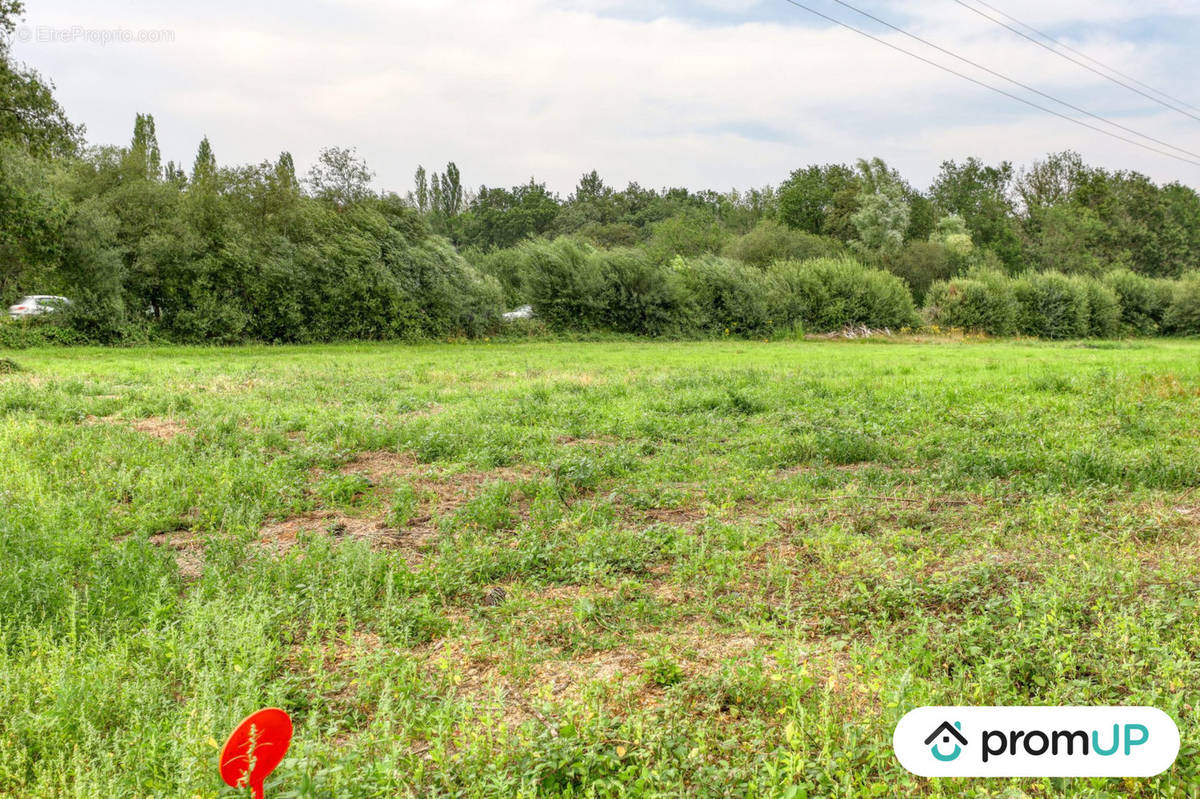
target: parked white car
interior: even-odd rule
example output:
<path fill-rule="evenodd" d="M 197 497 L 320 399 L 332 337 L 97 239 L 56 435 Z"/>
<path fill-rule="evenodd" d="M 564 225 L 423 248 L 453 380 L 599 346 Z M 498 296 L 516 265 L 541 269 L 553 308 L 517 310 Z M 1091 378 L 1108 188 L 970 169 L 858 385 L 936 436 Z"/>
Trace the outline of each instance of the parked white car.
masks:
<path fill-rule="evenodd" d="M 534 316 L 532 307 L 529 305 L 523 305 L 512 311 L 502 314 L 502 320 L 509 321 L 520 319 L 529 319 Z"/>
<path fill-rule="evenodd" d="M 8 309 L 9 315 L 14 319 L 39 315 L 56 311 L 72 303 L 65 297 L 49 295 L 30 295 L 23 298 Z"/>

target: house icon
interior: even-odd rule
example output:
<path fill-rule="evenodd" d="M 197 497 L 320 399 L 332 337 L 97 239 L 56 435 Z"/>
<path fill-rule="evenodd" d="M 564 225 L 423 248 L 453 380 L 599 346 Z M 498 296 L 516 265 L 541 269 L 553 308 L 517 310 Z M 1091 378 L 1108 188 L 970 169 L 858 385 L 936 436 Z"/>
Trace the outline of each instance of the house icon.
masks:
<path fill-rule="evenodd" d="M 953 725 L 949 722 L 944 722 L 929 735 L 924 741 L 925 745 L 931 745 L 931 752 L 938 761 L 948 762 L 954 760 L 961 754 L 961 747 L 967 745 L 968 741 L 961 733 L 961 722 L 955 721 Z M 953 752 L 949 754 L 944 754 L 938 749 L 939 743 L 950 744 L 952 736 L 956 741 Z M 934 743 L 938 738 L 942 739 L 938 743 Z"/>

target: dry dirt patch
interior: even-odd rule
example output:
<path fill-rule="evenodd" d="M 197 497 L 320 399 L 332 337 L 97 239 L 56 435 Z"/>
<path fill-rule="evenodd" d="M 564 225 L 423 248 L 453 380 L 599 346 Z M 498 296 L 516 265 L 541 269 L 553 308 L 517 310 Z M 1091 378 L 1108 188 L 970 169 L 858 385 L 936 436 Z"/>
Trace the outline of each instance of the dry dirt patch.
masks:
<path fill-rule="evenodd" d="M 374 547 L 402 550 L 411 566 L 423 561 L 423 553 L 438 533 L 438 519 L 451 515 L 477 495 L 485 485 L 496 482 L 519 482 L 536 478 L 540 473 L 529 467 L 508 467 L 490 470 L 447 473 L 427 464 L 420 463 L 408 452 L 373 451 L 360 454 L 338 470 L 343 474 L 361 474 L 378 488 L 380 495 L 386 498 L 391 492 L 390 483 L 397 480 L 409 481 L 420 501 L 408 522 L 398 529 L 391 527 L 380 517 L 357 517 L 330 510 L 312 511 L 266 524 L 259 532 L 258 545 L 275 552 L 284 553 L 294 545 L 299 534 L 304 531 L 325 533 L 334 537 L 367 541 Z M 521 497 L 516 513 L 523 518 L 528 515 L 528 500 Z"/>
<path fill-rule="evenodd" d="M 188 432 L 187 427 L 180 422 L 159 417 L 148 417 L 130 421 L 130 428 L 162 440 L 170 440 L 182 434 Z"/>
<path fill-rule="evenodd" d="M 353 677 L 356 658 L 365 653 L 379 651 L 384 645 L 376 633 L 355 630 L 348 641 L 342 637 L 319 642 L 319 658 L 306 657 L 304 653 L 306 646 L 304 642 L 293 644 L 283 664 L 291 673 L 324 683 L 327 675 L 335 675 L 340 682 L 333 680 L 329 690 L 322 691 L 323 696 L 331 705 L 344 711 L 352 708 L 357 694 L 357 688 Z"/>
<path fill-rule="evenodd" d="M 700 510 L 687 508 L 651 508 L 643 511 L 645 518 L 655 523 L 669 524 L 681 527 L 690 528 L 699 522 L 707 518 L 707 514 Z"/>
<path fill-rule="evenodd" d="M 186 582 L 192 582 L 201 576 L 204 564 L 204 551 L 203 544 L 195 532 L 185 529 L 180 529 L 151 535 L 148 540 L 153 544 L 171 549 L 174 553 L 180 577 Z"/>
<path fill-rule="evenodd" d="M 381 545 L 398 542 L 401 537 L 396 531 L 389 529 L 383 521 L 369 518 L 353 517 L 332 511 L 313 511 L 266 524 L 259 531 L 258 544 L 262 547 L 281 554 L 289 550 L 297 541 L 302 532 L 317 532 L 329 535 L 336 539 L 358 539 Z"/>
<path fill-rule="evenodd" d="M 666 633 L 637 634 L 619 646 L 600 651 L 571 653 L 561 657 L 549 657 L 531 665 L 527 677 L 515 677 L 506 672 L 502 658 L 479 646 L 479 640 L 457 637 L 441 639 L 414 651 L 431 678 L 446 684 L 455 697 L 485 711 L 496 712 L 510 728 L 534 718 L 546 723 L 533 705 L 541 702 L 570 703 L 599 698 L 611 715 L 622 716 L 636 710 L 651 707 L 663 701 L 663 689 L 646 676 L 644 664 L 652 657 L 667 653 L 681 665 L 685 681 L 702 678 L 717 672 L 725 661 L 745 658 L 769 642 L 743 633 L 726 633 L 702 624 L 685 624 Z"/>
<path fill-rule="evenodd" d="M 419 463 L 410 453 L 376 451 L 361 454 L 340 468 L 342 474 L 363 474 L 374 484 L 383 484 L 396 479 L 407 480 L 423 499 L 420 507 L 407 527 L 433 533 L 433 517 L 451 515 L 477 495 L 484 486 L 497 482 L 519 483 L 539 478 L 543 473 L 529 466 L 505 467 L 480 471 L 444 472 L 428 464 Z M 527 515 L 528 507 L 522 506 L 518 511 L 521 516 Z"/>
<path fill-rule="evenodd" d="M 131 429 L 164 441 L 169 441 L 180 435 L 189 432 L 188 428 L 181 422 L 160 417 L 149 417 L 125 421 L 116 415 L 102 416 L 88 415 L 83 420 L 84 425 L 108 425 L 125 423 Z"/>
<path fill-rule="evenodd" d="M 374 483 L 397 477 L 407 478 L 425 474 L 429 469 L 408 452 L 372 451 L 359 454 L 352 460 L 342 466 L 339 471 L 343 474 L 363 474 Z"/>

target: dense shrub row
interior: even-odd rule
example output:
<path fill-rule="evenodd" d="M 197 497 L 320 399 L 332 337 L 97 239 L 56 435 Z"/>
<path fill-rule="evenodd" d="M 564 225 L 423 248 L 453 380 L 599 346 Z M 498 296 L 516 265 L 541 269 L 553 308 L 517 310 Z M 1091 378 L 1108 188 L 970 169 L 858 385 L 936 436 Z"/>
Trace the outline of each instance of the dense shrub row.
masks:
<path fill-rule="evenodd" d="M 999 335 L 1018 334 L 1053 339 L 1167 334 L 1184 335 L 1200 334 L 1200 274 L 1193 274 L 1178 281 L 1150 278 L 1125 270 L 1114 271 L 1101 278 L 1045 272 L 1010 277 L 992 270 L 974 270 L 965 276 L 937 282 L 928 291 L 926 317 L 933 324 Z"/>
<path fill-rule="evenodd" d="M 844 257 L 777 261 L 763 269 L 721 256 L 677 257 L 665 265 L 641 249 L 599 250 L 568 238 L 528 243 L 521 248 L 517 262 L 507 266 L 516 271 L 536 314 L 554 331 L 605 330 L 642 335 L 733 335 L 757 337 L 797 328 L 816 331 L 834 330 L 853 325 L 896 328 L 919 324 L 911 295 L 901 279 Z"/>
<path fill-rule="evenodd" d="M 847 256 L 775 261 L 761 269 L 743 261 L 709 254 L 662 263 L 643 249 L 602 250 L 569 238 L 530 242 L 502 257 L 511 279 L 551 331 L 606 331 L 649 336 L 729 335 L 760 337 L 800 330 L 822 332 L 857 326 L 898 329 L 922 324 L 906 282 L 890 272 L 870 268 Z M 1009 276 L 993 269 L 977 268 L 960 277 L 934 282 L 928 291 L 924 320 L 935 325 L 1001 335 L 1023 335 L 1052 339 L 1200 333 L 1200 274 L 1177 281 L 1147 278 L 1127 271 L 1115 271 L 1101 278 L 1046 272 Z"/>

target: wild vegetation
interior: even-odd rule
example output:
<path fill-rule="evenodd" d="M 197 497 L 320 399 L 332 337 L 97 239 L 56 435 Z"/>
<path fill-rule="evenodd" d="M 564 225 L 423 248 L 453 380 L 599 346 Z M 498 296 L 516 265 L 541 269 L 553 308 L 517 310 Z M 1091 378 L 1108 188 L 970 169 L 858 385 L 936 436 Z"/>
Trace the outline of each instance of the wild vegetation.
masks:
<path fill-rule="evenodd" d="M 411 192 L 379 192 L 353 149 L 329 147 L 304 177 L 286 152 L 255 165 L 223 166 L 203 139 L 190 168 L 161 159 L 153 116 L 138 114 L 128 146 L 89 146 L 40 75 L 15 61 L 0 34 L 0 303 L 28 293 L 68 295 L 69 309 L 1 327 L 0 431 L 0 797 L 244 797 L 217 779 L 219 742 L 248 711 L 273 704 L 293 714 L 297 738 L 267 787 L 270 797 L 429 797 L 1196 796 L 1200 791 L 1200 548 L 1200 344 L 1176 337 L 1200 334 L 1200 197 L 1188 186 L 1088 166 L 1067 152 L 1027 167 L 947 162 L 928 189 L 916 189 L 880 160 L 796 169 L 777 186 L 733 193 L 609 186 L 591 171 L 564 200 L 539 183 L 470 190 L 454 163 L 433 175 L 419 167 Z M 1154 705 L 1177 720 L 1184 746 L 1168 773 L 1143 780 L 924 780 L 903 772 L 891 752 L 891 730 L 906 710 L 926 704 Z M 907 333 L 881 341 L 806 340 L 850 327 Z M 0 0 L 0 33 L 11 33 L 21 2 Z M 501 325 L 501 312 L 526 303 L 536 318 Z"/>
<path fill-rule="evenodd" d="M 235 343 L 476 337 L 496 332 L 502 311 L 529 302 L 552 331 L 609 331 L 648 336 L 774 336 L 860 324 L 870 327 L 960 326 L 991 333 L 1059 337 L 1200 333 L 1195 272 L 1200 261 L 1200 194 L 1180 183 L 1157 185 L 1143 175 L 1088 166 L 1074 153 L 1053 154 L 1027 168 L 948 160 L 927 190 L 917 189 L 880 159 L 796 169 L 776 187 L 724 192 L 610 186 L 592 170 L 564 200 L 536 180 L 509 188 L 469 187 L 454 162 L 437 174 L 418 168 L 412 190 L 376 192 L 369 167 L 351 148 L 327 147 L 306 176 L 298 176 L 290 152 L 248 166 L 221 165 L 208 139 L 202 139 L 191 166 L 161 159 L 153 115 L 138 114 L 126 146 L 91 146 L 54 99 L 49 82 L 14 60 L 6 43 L 22 4 L 0 3 L 0 304 L 27 294 L 61 294 L 75 301 L 67 312 L 0 330 L 0 344 L 163 341 Z"/>
<path fill-rule="evenodd" d="M 1072 344 L 940 339 L 924 343 L 841 342 L 554 343 L 198 349 L 28 349 L 0 373 L 0 789 L 0 796 L 234 796 L 216 777 L 217 745 L 247 711 L 275 704 L 294 714 L 296 743 L 268 787 L 268 796 L 1193 796 L 1200 787 L 1200 582 L 1200 344 L 1167 340 Z M 922 704 L 1154 704 L 1177 720 L 1184 745 L 1172 770 L 1151 780 L 928 781 L 904 773 L 891 754 L 891 729 L 905 711 Z"/>

